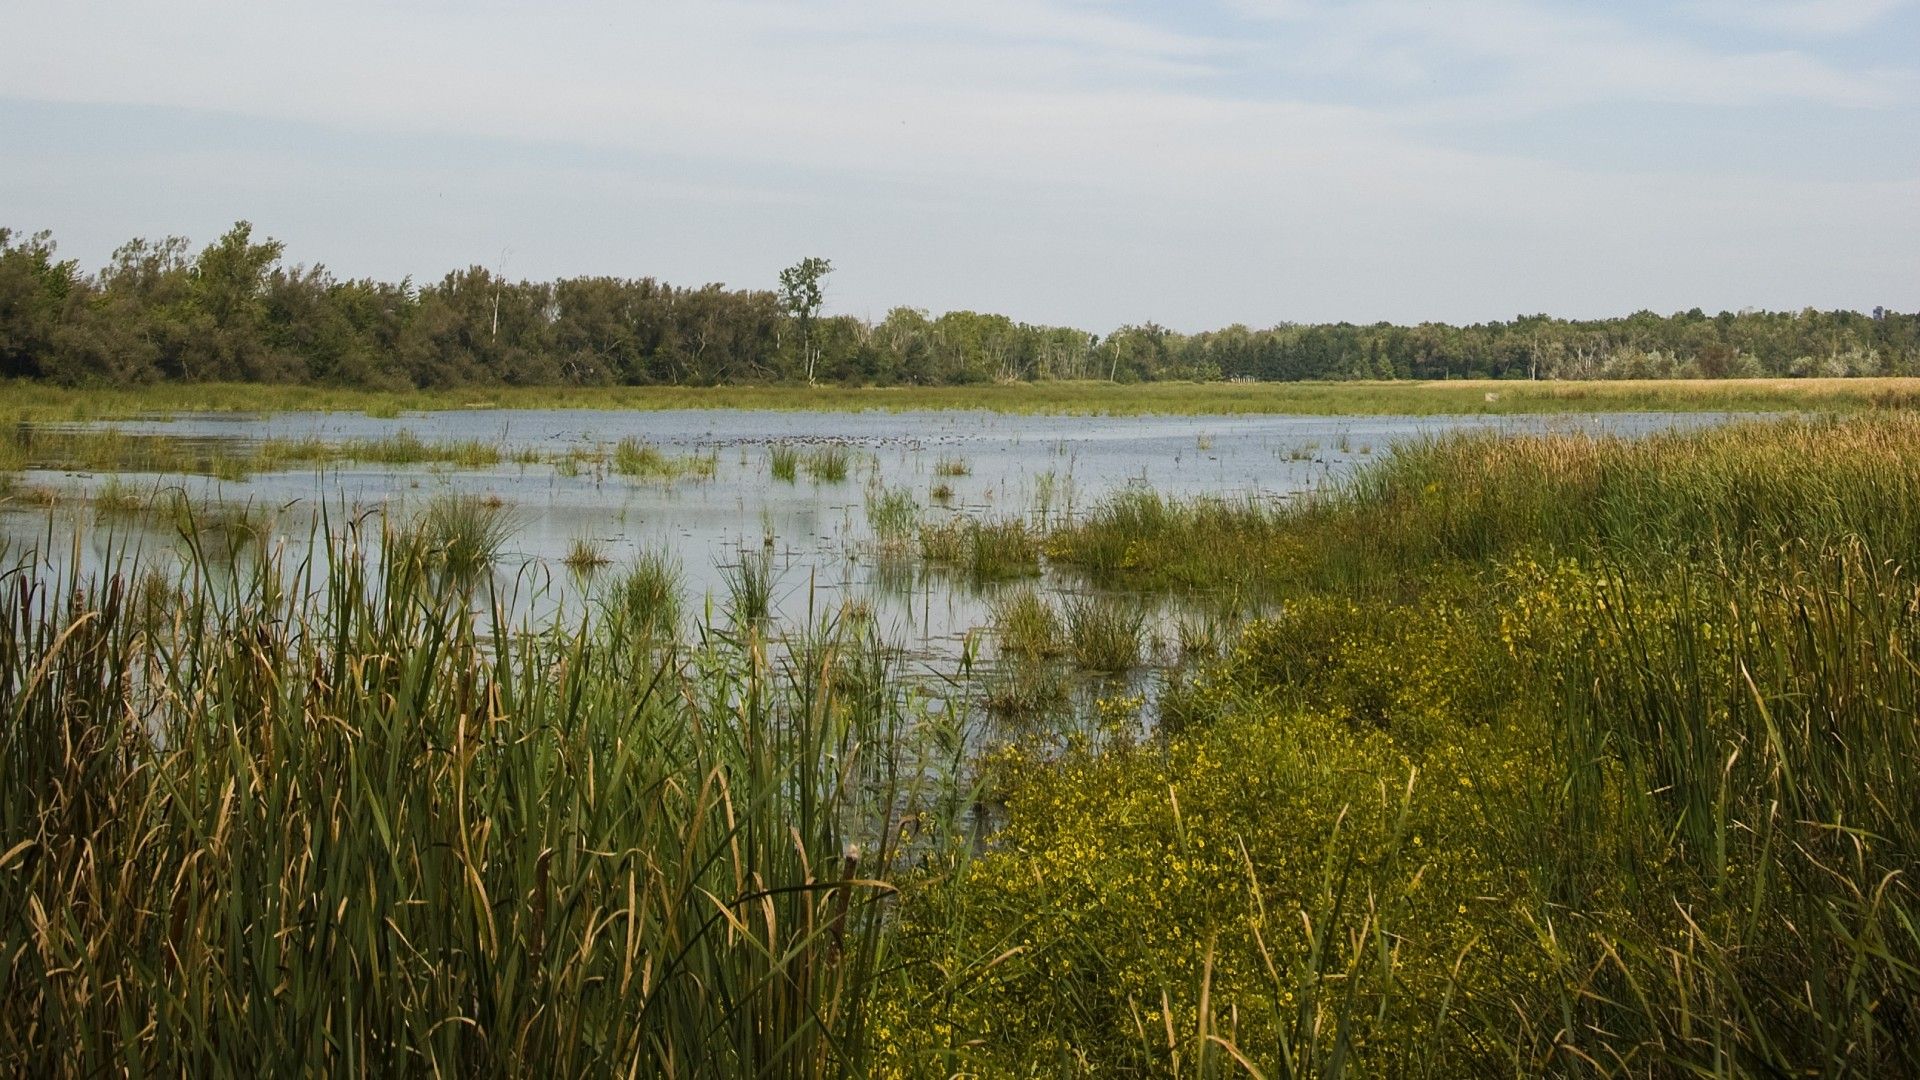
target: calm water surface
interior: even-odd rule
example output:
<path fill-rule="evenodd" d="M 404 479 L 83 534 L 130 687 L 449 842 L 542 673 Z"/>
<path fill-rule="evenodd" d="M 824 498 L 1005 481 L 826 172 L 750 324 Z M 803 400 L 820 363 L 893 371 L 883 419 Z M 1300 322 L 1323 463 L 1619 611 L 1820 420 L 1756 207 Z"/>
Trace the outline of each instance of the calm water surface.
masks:
<path fill-rule="evenodd" d="M 1540 417 L 1028 416 L 981 412 L 881 412 L 497 410 L 417 414 L 388 419 L 355 414 L 196 415 L 109 424 L 128 432 L 247 442 L 270 438 L 373 439 L 408 432 L 427 442 L 482 439 L 509 452 L 531 448 L 551 455 L 639 438 L 669 455 L 714 453 L 718 467 L 711 479 L 638 480 L 587 468 L 570 477 L 547 463 L 466 470 L 435 466 L 327 466 L 226 481 L 194 476 L 119 473 L 122 486 L 182 488 L 196 499 L 275 507 L 280 535 L 295 549 L 307 541 L 316 513 L 413 512 L 447 491 L 496 496 L 511 506 L 519 525 L 495 574 L 531 608 L 564 607 L 593 590 L 560 564 L 570 543 L 582 537 L 601 543 L 615 570 L 641 549 L 666 547 L 683 567 L 689 608 L 697 612 L 707 596 L 720 608 L 726 568 L 769 549 L 779 576 L 775 599 L 779 616 L 800 621 L 857 600 L 870 606 L 884 632 L 910 656 L 930 661 L 957 655 L 968 632 L 986 623 L 991 593 L 881 557 L 866 518 L 870 491 L 907 489 L 930 521 L 949 514 L 1059 518 L 1081 512 L 1123 488 L 1146 487 L 1174 497 L 1205 495 L 1282 500 L 1334 483 L 1398 443 L 1463 428 L 1514 433 L 1569 430 L 1639 434 L 1725 422 L 1719 414 L 1601 414 Z M 0 538 L 15 554 L 32 548 L 46 570 L 65 568 L 78 536 L 82 564 L 98 564 L 111 544 L 163 552 L 180 544 L 170 527 L 94 523 L 84 508 L 12 508 L 0 510 Z M 770 445 L 844 444 L 854 453 L 846 482 L 777 481 L 769 469 Z M 26 473 L 24 482 L 81 493 L 106 482 L 108 475 L 43 471 Z M 942 459 L 964 460 L 967 475 L 936 476 Z M 929 493 L 940 483 L 952 488 L 951 502 L 938 505 Z M 1073 589 L 1071 579 L 1054 577 L 1051 588 Z"/>

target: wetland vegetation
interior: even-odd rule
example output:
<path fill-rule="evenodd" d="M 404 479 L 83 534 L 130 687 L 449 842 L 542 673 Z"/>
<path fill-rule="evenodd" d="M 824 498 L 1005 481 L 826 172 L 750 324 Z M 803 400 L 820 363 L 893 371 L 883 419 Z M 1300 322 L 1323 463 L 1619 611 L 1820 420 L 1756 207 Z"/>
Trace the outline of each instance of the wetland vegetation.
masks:
<path fill-rule="evenodd" d="M 455 487 L 383 512 L 321 514 L 294 544 L 287 509 L 96 486 L 85 532 L 9 543 L 0 584 L 0 1070 L 27 1074 L 303 1072 L 849 1076 L 1887 1076 L 1920 1070 L 1920 666 L 1920 419 L 1870 407 L 1855 414 L 1636 431 L 1440 429 L 1362 451 L 1316 435 L 1351 470 L 1287 499 L 1115 487 L 1081 506 L 1051 466 L 1016 489 L 932 445 L 897 474 L 838 484 L 876 451 L 771 440 L 739 472 L 839 507 L 913 589 L 944 580 L 988 598 L 956 653 L 910 664 L 862 594 L 821 592 L 757 539 L 729 552 L 703 604 L 677 552 L 566 532 L 553 561 L 578 565 L 582 603 L 530 609 L 511 594 L 560 586 L 508 553 L 528 523 L 514 504 Z M 126 459 L 85 449 L 95 434 L 33 430 L 13 463 Z M 628 459 L 711 462 L 693 488 L 730 481 L 719 452 L 633 444 Z M 1212 420 L 1179 453 L 1225 454 L 1243 434 Z M 178 445 L 146 460 L 153 473 L 190 468 L 218 448 Z M 131 542 L 155 508 L 185 545 Z M 933 480 L 961 489 L 953 510 L 920 502 Z M 1295 444 L 1255 448 L 1266 470 L 1289 468 Z M 49 515 L 16 487 L 8 513 Z"/>
<path fill-rule="evenodd" d="M 1564 381 L 1454 380 L 1116 383 L 1066 380 L 957 387 L 767 385 L 599 387 L 483 387 L 394 391 L 303 385 L 260 385 L 223 383 L 161 384 L 135 389 L 61 387 L 39 382 L 0 382 L 1 419 L 38 422 L 119 420 L 181 413 L 343 412 L 383 418 L 455 410 L 569 409 L 606 411 L 738 409 L 830 412 L 980 410 L 1005 413 L 1112 416 L 1277 414 L 1331 416 L 1411 416 L 1570 414 L 1605 412 L 1848 412 L 1920 405 L 1920 377 L 1886 377 L 1779 379 Z"/>

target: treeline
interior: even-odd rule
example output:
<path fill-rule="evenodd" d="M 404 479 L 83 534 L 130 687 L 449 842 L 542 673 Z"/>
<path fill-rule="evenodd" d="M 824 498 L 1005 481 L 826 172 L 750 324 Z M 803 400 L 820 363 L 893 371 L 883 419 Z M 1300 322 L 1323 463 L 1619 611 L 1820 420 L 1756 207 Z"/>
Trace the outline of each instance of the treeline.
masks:
<path fill-rule="evenodd" d="M 858 384 L 964 384 L 1000 380 L 1619 378 L 1920 374 L 1920 314 L 1836 311 L 1636 314 L 1622 318 L 1576 322 L 1539 315 L 1459 327 L 1443 324 L 1293 324 L 1181 334 L 1148 322 L 1102 336 L 1071 328 L 1030 325 L 999 315 L 897 308 L 878 321 L 818 314 L 818 277 L 829 264 L 811 259 L 783 275 L 781 291 L 675 286 L 649 278 L 578 277 L 549 282 L 507 281 L 482 266 L 455 271 L 432 284 L 337 278 L 323 266 L 286 263 L 282 243 L 257 239 L 244 221 L 197 253 L 184 238 L 130 241 L 96 274 L 58 257 L 51 236 L 0 229 L 0 376 L 70 384 L 187 381 L 308 382 L 396 389 L 478 384 L 702 384 L 804 380 Z M 811 300 L 791 285 L 805 267 Z"/>

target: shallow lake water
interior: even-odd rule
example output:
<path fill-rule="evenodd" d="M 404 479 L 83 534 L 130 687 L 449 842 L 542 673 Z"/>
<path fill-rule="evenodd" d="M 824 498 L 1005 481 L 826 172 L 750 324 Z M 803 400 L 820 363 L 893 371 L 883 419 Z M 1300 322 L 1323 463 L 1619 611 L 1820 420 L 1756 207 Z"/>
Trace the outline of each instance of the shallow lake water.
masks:
<path fill-rule="evenodd" d="M 573 540 L 601 544 L 613 572 L 643 549 L 667 549 L 681 566 L 689 611 L 722 607 L 727 569 L 768 551 L 777 575 L 775 617 L 796 625 L 856 601 L 870 607 L 884 636 L 917 661 L 949 661 L 986 621 L 993 591 L 881 555 L 867 516 L 871 492 L 906 490 L 928 521 L 953 514 L 1055 520 L 1083 512 L 1123 488 L 1142 486 L 1172 497 L 1215 496 L 1281 501 L 1335 483 L 1399 443 L 1464 428 L 1512 433 L 1569 430 L 1638 434 L 1725 422 L 1724 415 L 1623 413 L 1518 417 L 1036 416 L 978 412 L 891 412 L 475 410 L 376 418 L 358 414 L 192 415 L 98 425 L 126 432 L 245 444 L 267 439 L 361 440 L 409 433 L 426 443 L 470 439 L 551 457 L 637 438 L 668 455 L 713 455 L 711 477 L 629 478 L 601 469 L 506 463 L 491 467 L 329 465 L 223 480 L 202 476 L 28 470 L 21 483 L 80 495 L 114 480 L 124 488 L 179 487 L 194 499 L 275 508 L 278 535 L 294 549 L 308 541 L 316 514 L 411 513 L 447 491 L 497 497 L 511 508 L 517 526 L 495 571 L 499 583 L 541 615 L 591 595 L 593 578 L 568 573 L 561 562 Z M 162 551 L 180 543 L 171 526 L 96 522 L 79 499 L 47 509 L 13 504 L 0 513 L 0 538 L 14 555 L 31 549 L 45 572 L 65 568 L 77 546 L 83 569 L 102 560 L 110 546 Z M 770 467 L 770 448 L 838 443 L 852 453 L 845 481 L 777 480 Z M 1047 587 L 1074 590 L 1074 580 L 1053 574 Z M 941 463 L 964 462 L 964 474 L 942 475 Z M 950 499 L 932 497 L 940 484 L 951 488 Z"/>

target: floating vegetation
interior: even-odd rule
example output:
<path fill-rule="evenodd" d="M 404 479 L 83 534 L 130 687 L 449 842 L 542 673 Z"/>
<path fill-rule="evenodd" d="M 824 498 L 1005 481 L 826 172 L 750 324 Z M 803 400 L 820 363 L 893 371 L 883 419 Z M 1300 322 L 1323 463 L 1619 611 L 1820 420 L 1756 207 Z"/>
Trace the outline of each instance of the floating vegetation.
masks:
<path fill-rule="evenodd" d="M 971 464 L 966 458 L 958 456 L 940 456 L 934 466 L 934 473 L 935 477 L 951 478 L 967 476 L 971 474 Z"/>

